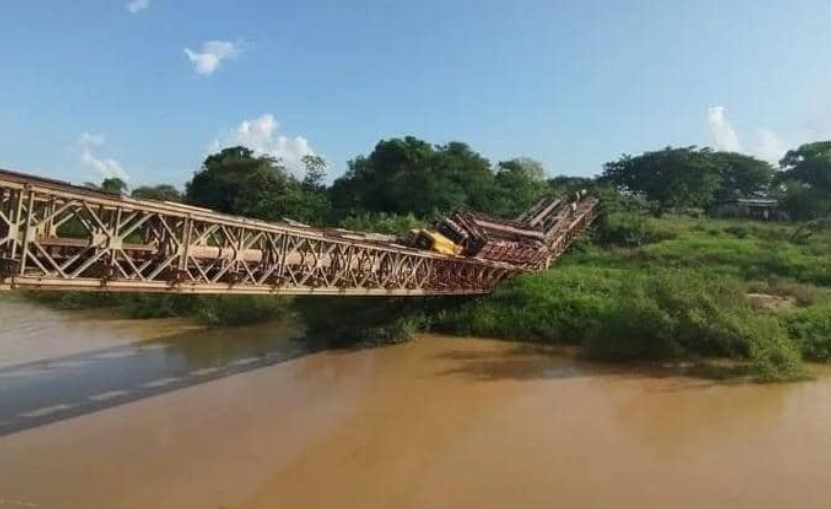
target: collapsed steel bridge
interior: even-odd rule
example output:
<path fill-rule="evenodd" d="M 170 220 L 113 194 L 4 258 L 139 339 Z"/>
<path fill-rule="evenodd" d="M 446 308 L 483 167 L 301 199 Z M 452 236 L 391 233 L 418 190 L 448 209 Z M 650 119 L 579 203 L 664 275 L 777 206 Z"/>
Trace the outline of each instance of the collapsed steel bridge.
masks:
<path fill-rule="evenodd" d="M 135 199 L 25 174 L 0 169 L 0 290 L 22 289 L 35 290 L 256 294 L 395 295 L 400 296 L 485 294 L 510 277 L 529 269 L 493 261 L 434 253 L 397 244 L 392 238 L 337 229 L 315 228 L 290 222 L 274 223 L 233 216 L 177 203 Z M 588 197 L 572 206 L 565 222 L 549 239 L 550 257 L 545 267 L 562 254 L 595 218 L 597 201 Z"/>

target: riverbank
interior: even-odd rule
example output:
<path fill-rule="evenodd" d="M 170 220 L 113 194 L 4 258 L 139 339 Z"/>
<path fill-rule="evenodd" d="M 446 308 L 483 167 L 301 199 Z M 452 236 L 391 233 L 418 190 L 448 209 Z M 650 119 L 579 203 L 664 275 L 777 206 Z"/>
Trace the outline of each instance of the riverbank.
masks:
<path fill-rule="evenodd" d="M 439 327 L 444 331 L 545 343 L 579 344 L 589 358 L 608 361 L 655 360 L 659 361 L 686 360 L 707 364 L 710 357 L 733 360 L 735 375 L 750 376 L 760 381 L 796 380 L 805 376 L 803 360 L 827 362 L 831 351 L 831 237 L 827 231 L 806 232 L 801 226 L 730 221 L 698 220 L 682 217 L 658 219 L 626 214 L 609 215 L 590 240 L 582 243 L 552 271 L 520 277 L 501 286 L 493 295 L 466 304 L 443 321 Z M 714 370 L 720 376 L 731 376 L 723 369 Z"/>
<path fill-rule="evenodd" d="M 422 331 L 481 336 L 537 343 L 577 345 L 589 359 L 616 362 L 646 361 L 695 363 L 707 376 L 752 378 L 759 381 L 793 381 L 806 377 L 803 361 L 828 362 L 831 358 L 831 234 L 827 227 L 671 217 L 658 218 L 618 211 L 606 214 L 587 236 L 551 270 L 519 277 L 503 285 L 492 295 L 480 298 L 355 298 L 243 296 L 52 294 L 31 293 L 28 297 L 60 308 L 85 309 L 107 306 L 131 317 L 187 316 L 214 326 L 239 325 L 277 318 L 300 317 L 314 339 L 336 346 L 372 346 L 401 342 Z"/>

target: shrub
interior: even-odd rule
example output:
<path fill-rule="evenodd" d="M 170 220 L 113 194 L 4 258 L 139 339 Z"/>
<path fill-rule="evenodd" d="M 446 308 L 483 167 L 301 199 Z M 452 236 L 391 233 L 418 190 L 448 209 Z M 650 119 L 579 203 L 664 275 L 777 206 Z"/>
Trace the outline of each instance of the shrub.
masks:
<path fill-rule="evenodd" d="M 579 344 L 586 329 L 600 313 L 602 307 L 617 287 L 615 271 L 606 269 L 592 271 L 578 266 L 563 266 L 558 269 L 535 275 L 521 276 L 505 283 L 491 296 L 473 301 L 448 316 L 442 327 L 462 334 L 492 336 L 542 342 L 558 342 Z"/>
<path fill-rule="evenodd" d="M 404 342 L 412 338 L 414 334 L 427 328 L 429 324 L 427 309 L 431 307 L 431 299 L 409 298 L 363 297 L 323 297 L 311 296 L 296 299 L 295 308 L 304 324 L 309 341 L 335 347 L 365 347 Z"/>
<path fill-rule="evenodd" d="M 463 306 L 458 312 L 452 313 L 442 325 L 448 330 L 460 333 L 544 342 L 563 342 L 583 345 L 586 356 L 598 360 L 659 360 L 693 356 L 720 356 L 748 362 L 761 380 L 788 379 L 798 375 L 800 363 L 799 352 L 775 319 L 754 312 L 745 299 L 743 286 L 738 281 L 722 278 L 716 279 L 692 271 L 656 270 L 650 273 L 611 269 L 596 269 L 568 265 L 545 273 L 523 276 L 507 283 L 491 296 Z"/>
<path fill-rule="evenodd" d="M 675 238 L 678 232 L 671 222 L 656 220 L 640 214 L 619 212 L 606 215 L 601 217 L 595 230 L 595 239 L 601 246 L 611 246 L 634 247 Z"/>
<path fill-rule="evenodd" d="M 292 313 L 291 303 L 292 299 L 288 297 L 273 296 L 237 295 L 208 295 L 196 297 L 192 310 L 196 317 L 205 323 L 212 325 L 237 326 L 286 317 Z"/>
<path fill-rule="evenodd" d="M 670 315 L 653 301 L 643 296 L 636 297 L 628 296 L 626 300 L 617 305 L 611 305 L 604 312 L 601 319 L 594 322 L 586 332 L 582 342 L 585 354 L 589 357 L 600 360 L 629 361 L 634 360 L 658 360 L 678 357 L 682 352 L 674 336 L 676 324 Z"/>
<path fill-rule="evenodd" d="M 743 322 L 738 331 L 746 341 L 749 348 L 746 356 L 751 362 L 752 371 L 758 381 L 769 382 L 796 380 L 804 378 L 805 374 L 801 359 L 799 347 L 790 339 L 784 330 L 773 317 L 757 316 L 753 319 Z"/>
<path fill-rule="evenodd" d="M 804 356 L 808 359 L 818 361 L 827 362 L 831 361 L 831 305 L 827 304 L 793 311 L 783 317 L 783 322 L 790 336 L 800 347 Z"/>

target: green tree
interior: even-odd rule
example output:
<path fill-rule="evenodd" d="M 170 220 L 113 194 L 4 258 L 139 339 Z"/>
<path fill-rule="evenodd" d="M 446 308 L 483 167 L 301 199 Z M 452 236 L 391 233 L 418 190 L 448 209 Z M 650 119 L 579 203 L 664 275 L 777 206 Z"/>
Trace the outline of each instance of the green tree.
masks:
<path fill-rule="evenodd" d="M 188 203 L 210 208 L 221 212 L 269 220 L 278 220 L 284 217 L 291 217 L 302 201 L 302 190 L 299 181 L 287 172 L 285 168 L 273 157 L 256 155 L 248 148 L 238 146 L 225 149 L 206 158 L 200 171 L 196 172 L 191 181 L 187 183 L 185 198 Z"/>
<path fill-rule="evenodd" d="M 321 190 L 325 189 L 324 179 L 328 168 L 328 163 L 324 158 L 318 155 L 307 154 L 301 159 L 305 169 L 305 175 L 303 180 L 303 184 L 306 189 L 313 190 Z"/>
<path fill-rule="evenodd" d="M 102 180 L 101 184 L 97 184 L 89 181 L 83 183 L 83 187 L 95 190 L 118 194 L 127 194 L 128 186 L 124 180 L 116 177 L 109 177 Z"/>
<path fill-rule="evenodd" d="M 160 185 L 148 186 L 141 186 L 134 189 L 131 194 L 132 198 L 145 199 L 150 199 L 162 201 L 166 201 L 181 202 L 183 199 L 182 193 L 172 185 L 166 184 L 158 184 Z"/>
<path fill-rule="evenodd" d="M 625 192 L 642 196 L 650 202 L 656 215 L 660 215 L 667 211 L 706 206 L 713 201 L 723 179 L 722 168 L 709 149 L 691 146 L 682 148 L 668 147 L 662 150 L 645 153 L 635 157 L 624 155 L 619 160 L 605 164 L 602 179 L 615 185 Z"/>
<path fill-rule="evenodd" d="M 302 159 L 305 169 L 305 175 L 301 185 L 301 192 L 292 217 L 304 222 L 320 224 L 331 222 L 331 204 L 324 180 L 328 167 L 327 161 L 319 155 L 306 155 Z"/>
<path fill-rule="evenodd" d="M 495 195 L 488 211 L 493 214 L 508 217 L 515 217 L 531 206 L 547 192 L 544 169 L 541 162 L 529 158 L 521 157 L 498 163 L 495 178 Z"/>
<path fill-rule="evenodd" d="M 783 171 L 779 176 L 779 181 L 794 180 L 804 183 L 826 196 L 831 193 L 831 141 L 822 141 L 805 144 L 794 150 L 789 150 L 779 163 Z"/>
<path fill-rule="evenodd" d="M 487 210 L 494 185 L 494 175 L 487 160 L 464 143 L 452 142 L 446 145 L 433 145 L 413 137 L 381 140 L 368 156 L 359 156 L 349 162 L 348 172 L 333 183 L 330 194 L 336 213 L 342 217 L 365 211 L 405 215 L 411 213 L 419 217 L 430 217 L 464 206 Z"/>
<path fill-rule="evenodd" d="M 119 178 L 115 177 L 111 177 L 109 178 L 105 178 L 102 182 L 100 188 L 105 191 L 110 192 L 122 194 L 128 190 L 128 186 L 125 181 Z"/>
<path fill-rule="evenodd" d="M 778 192 L 782 195 L 780 199 L 783 208 L 793 220 L 808 220 L 828 215 L 831 211 L 831 141 L 821 141 L 802 145 L 796 149 L 788 151 L 780 162 L 781 171 L 775 176 Z"/>
<path fill-rule="evenodd" d="M 828 215 L 831 211 L 831 203 L 828 199 L 815 189 L 803 182 L 793 180 L 789 180 L 781 183 L 779 187 L 779 200 L 781 209 L 788 214 L 789 218 L 794 221 L 806 221 Z"/>
<path fill-rule="evenodd" d="M 489 161 L 466 144 L 461 142 L 452 142 L 448 144 L 436 146 L 436 152 L 429 176 L 427 189 L 429 193 L 423 198 L 430 204 L 423 208 L 435 214 L 443 214 L 461 207 L 468 207 L 485 212 L 493 212 L 491 201 L 492 190 L 495 184 L 494 175 Z"/>
<path fill-rule="evenodd" d="M 769 188 L 775 173 L 774 167 L 765 161 L 743 154 L 731 152 L 716 152 L 711 155 L 721 168 L 722 182 L 715 196 L 717 201 L 728 201 L 744 197 L 748 197 L 758 193 L 766 192 Z"/>

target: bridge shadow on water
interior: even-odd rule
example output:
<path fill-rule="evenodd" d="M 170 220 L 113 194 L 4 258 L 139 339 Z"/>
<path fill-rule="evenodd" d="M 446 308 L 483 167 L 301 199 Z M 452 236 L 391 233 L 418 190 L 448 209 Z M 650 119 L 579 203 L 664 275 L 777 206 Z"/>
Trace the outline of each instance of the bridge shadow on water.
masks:
<path fill-rule="evenodd" d="M 277 325 L 272 329 L 260 326 L 189 331 L 149 341 L 133 343 L 0 368 L 0 440 L 4 436 L 231 376 L 263 368 L 322 351 L 351 351 L 351 347 L 338 347 L 324 340 L 316 341 L 302 335 L 299 330 Z M 465 377 L 476 381 L 511 380 L 523 381 L 590 377 L 657 378 L 677 378 L 684 375 L 676 369 L 662 369 L 652 366 L 596 364 L 580 360 L 575 351 L 530 344 L 509 344 L 508 348 L 478 350 L 466 348 L 454 349 L 436 354 L 434 358 L 452 366 L 438 372 L 438 376 Z M 684 390 L 710 386 L 717 382 L 698 379 L 700 383 L 683 385 Z M 681 386 L 667 385 L 666 390 L 675 390 Z"/>
<path fill-rule="evenodd" d="M 189 331 L 154 340 L 85 352 L 0 368 L 0 437 L 196 385 L 273 365 L 326 349 L 326 344 L 303 339 L 299 332 L 277 325 L 272 332 L 265 327 Z"/>

